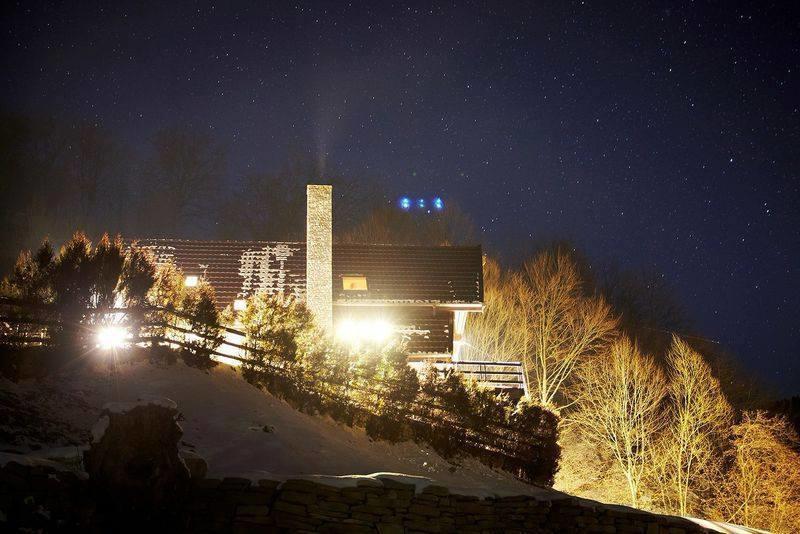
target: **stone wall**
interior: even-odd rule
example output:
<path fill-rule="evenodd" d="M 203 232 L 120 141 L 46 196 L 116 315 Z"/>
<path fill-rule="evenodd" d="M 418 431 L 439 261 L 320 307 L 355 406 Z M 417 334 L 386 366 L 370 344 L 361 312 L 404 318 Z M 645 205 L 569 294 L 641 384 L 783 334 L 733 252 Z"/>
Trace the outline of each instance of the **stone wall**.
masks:
<path fill-rule="evenodd" d="M 412 485 L 400 483 L 388 478 L 361 480 L 357 486 L 337 488 L 304 480 L 275 481 L 263 480 L 254 483 L 242 478 L 202 479 L 193 483 L 179 517 L 181 526 L 171 530 L 193 532 L 239 532 L 310 531 L 356 533 L 445 532 L 575 532 L 672 534 L 707 531 L 681 518 L 661 516 L 622 507 L 611 507 L 569 497 L 545 500 L 527 496 L 482 499 L 452 494 L 444 487 L 429 486 L 417 493 Z M 0 530 L 26 528 L 53 530 L 102 529 L 124 525 L 130 529 L 135 518 L 107 517 L 93 503 L 90 481 L 46 467 L 30 467 L 9 461 L 0 471 Z"/>

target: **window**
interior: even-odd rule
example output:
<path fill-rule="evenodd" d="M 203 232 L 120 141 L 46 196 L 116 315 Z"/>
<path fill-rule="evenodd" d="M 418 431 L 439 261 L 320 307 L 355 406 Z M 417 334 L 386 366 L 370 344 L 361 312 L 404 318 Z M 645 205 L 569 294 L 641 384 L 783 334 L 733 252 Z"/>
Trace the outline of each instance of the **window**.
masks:
<path fill-rule="evenodd" d="M 364 291 L 368 290 L 367 281 L 365 276 L 353 275 L 355 276 L 343 276 L 342 279 L 343 286 L 343 290 L 348 291 Z"/>
<path fill-rule="evenodd" d="M 196 287 L 198 284 L 199 280 L 198 276 L 193 275 L 189 275 L 185 277 L 185 279 L 184 283 L 186 287 Z"/>

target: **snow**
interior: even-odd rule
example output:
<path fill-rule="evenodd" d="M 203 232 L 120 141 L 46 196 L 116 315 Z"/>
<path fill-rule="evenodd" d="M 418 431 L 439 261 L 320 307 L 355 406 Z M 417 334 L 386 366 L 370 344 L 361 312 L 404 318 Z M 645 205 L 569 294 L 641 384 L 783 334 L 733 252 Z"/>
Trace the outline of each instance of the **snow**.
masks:
<path fill-rule="evenodd" d="M 152 395 L 143 395 L 134 402 L 111 402 L 107 403 L 103 406 L 103 410 L 112 414 L 123 414 L 137 407 L 142 406 L 154 405 L 164 407 L 173 410 L 177 409 L 177 403 L 170 399 L 165 397 L 160 397 Z"/>
<path fill-rule="evenodd" d="M 20 454 L 0 452 L 0 466 L 4 466 L 8 463 L 14 462 L 24 466 L 33 467 L 38 466 L 51 468 L 63 472 L 72 472 L 82 478 L 87 478 L 87 474 L 56 461 L 44 458 L 31 454 Z"/>
<path fill-rule="evenodd" d="M 108 415 L 102 415 L 98 420 L 92 427 L 91 431 L 93 438 L 92 443 L 99 443 L 107 430 L 110 422 L 110 419 Z"/>
<path fill-rule="evenodd" d="M 429 484 L 444 485 L 453 492 L 480 496 L 529 494 L 545 498 L 561 497 L 561 493 L 523 483 L 508 473 L 494 470 L 469 457 L 450 463 L 428 447 L 411 442 L 393 443 L 371 440 L 363 430 L 347 427 L 328 418 L 300 413 L 285 403 L 249 385 L 230 367 L 221 364 L 208 372 L 191 368 L 180 362 L 170 366 L 159 366 L 144 362 L 121 363 L 113 373 L 103 361 L 62 371 L 40 382 L 25 382 L 15 385 L 20 390 L 49 392 L 34 398 L 52 416 L 92 433 L 94 439 L 101 437 L 107 423 L 97 422 L 104 409 L 115 413 L 143 403 L 162 402 L 169 406 L 177 404 L 184 433 L 182 446 L 205 458 L 209 467 L 208 477 L 241 476 L 252 480 L 306 478 L 330 484 L 351 484 L 384 476 L 422 487 Z M 77 396 L 83 403 L 69 402 Z"/>
<path fill-rule="evenodd" d="M 363 430 L 346 427 L 326 417 L 312 416 L 298 412 L 285 403 L 249 385 L 230 367 L 221 364 L 208 372 L 190 368 L 179 362 L 170 366 L 153 365 L 146 362 L 121 363 L 113 373 L 106 363 L 99 362 L 79 368 L 72 367 L 42 380 L 14 384 L 1 379 L 0 389 L 36 404 L 35 408 L 53 417 L 47 423 L 57 429 L 77 429 L 99 441 L 108 426 L 108 413 L 121 413 L 139 405 L 155 404 L 180 410 L 184 432 L 181 445 L 181 455 L 199 455 L 208 462 L 208 477 L 240 476 L 253 480 L 266 479 L 277 480 L 304 479 L 338 487 L 372 484 L 379 485 L 383 479 L 414 485 L 417 491 L 433 484 L 447 487 L 452 493 L 479 496 L 531 495 L 543 500 L 567 497 L 564 493 L 523 483 L 507 473 L 494 470 L 470 458 L 449 462 L 427 447 L 412 442 L 392 443 L 371 440 Z M 62 443 L 63 437 L 48 448 L 23 454 L 0 453 L 0 466 L 13 461 L 25 465 L 46 465 L 62 471 L 70 470 L 85 478 L 86 474 L 75 469 L 86 446 L 51 447 Z M 726 534 L 755 534 L 763 531 L 687 517 L 701 526 Z M 0 443 L 0 449 L 20 448 L 19 444 Z"/>

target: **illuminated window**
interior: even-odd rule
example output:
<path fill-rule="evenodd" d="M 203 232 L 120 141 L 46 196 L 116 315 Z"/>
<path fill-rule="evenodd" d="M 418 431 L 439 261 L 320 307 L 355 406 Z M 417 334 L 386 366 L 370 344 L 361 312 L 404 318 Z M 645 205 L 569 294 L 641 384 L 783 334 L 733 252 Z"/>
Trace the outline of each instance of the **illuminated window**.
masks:
<path fill-rule="evenodd" d="M 365 291 L 368 289 L 366 277 L 364 276 L 342 276 L 343 289 L 346 291 Z"/>
<path fill-rule="evenodd" d="M 184 283 L 186 287 L 196 287 L 198 284 L 199 280 L 198 276 L 193 275 L 189 275 L 185 277 L 185 279 Z"/>
<path fill-rule="evenodd" d="M 242 311 L 246 309 L 247 303 L 245 299 L 235 299 L 233 303 L 233 309 L 236 311 Z"/>

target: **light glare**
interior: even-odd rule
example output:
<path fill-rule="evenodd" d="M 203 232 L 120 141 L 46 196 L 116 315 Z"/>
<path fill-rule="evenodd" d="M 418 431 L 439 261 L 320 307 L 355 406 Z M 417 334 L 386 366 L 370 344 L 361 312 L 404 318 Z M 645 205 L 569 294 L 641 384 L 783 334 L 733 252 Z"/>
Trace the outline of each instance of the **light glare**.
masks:
<path fill-rule="evenodd" d="M 340 341 L 355 346 L 357 346 L 365 342 L 370 343 L 382 343 L 387 341 L 391 337 L 394 332 L 394 328 L 392 324 L 382 319 L 368 320 L 361 320 L 345 319 L 338 322 L 336 329 L 336 338 Z"/>
<path fill-rule="evenodd" d="M 107 326 L 100 329 L 97 334 L 97 346 L 103 350 L 111 350 L 125 347 L 128 343 L 130 337 L 130 333 L 127 328 L 116 326 Z"/>

